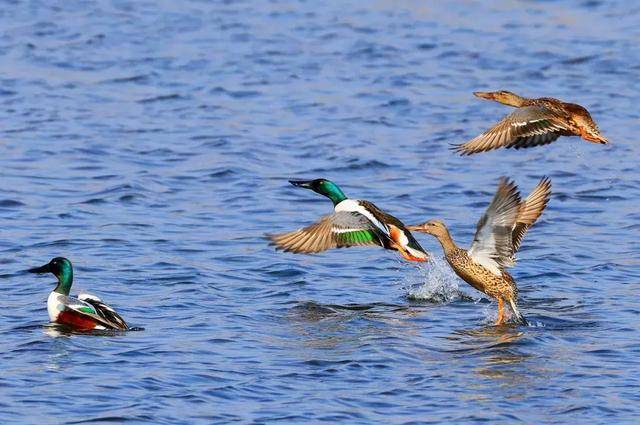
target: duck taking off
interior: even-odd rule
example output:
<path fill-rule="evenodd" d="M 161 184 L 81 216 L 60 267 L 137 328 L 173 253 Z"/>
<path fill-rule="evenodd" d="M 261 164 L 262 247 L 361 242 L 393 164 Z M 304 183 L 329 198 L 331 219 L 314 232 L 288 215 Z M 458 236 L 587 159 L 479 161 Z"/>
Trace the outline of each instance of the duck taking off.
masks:
<path fill-rule="evenodd" d="M 453 146 L 454 150 L 464 156 L 496 149 L 503 147 L 519 149 L 548 144 L 553 142 L 561 136 L 579 136 L 590 142 L 604 144 L 608 143 L 607 139 L 602 135 L 590 114 L 584 107 L 571 103 L 566 103 L 554 98 L 539 98 L 533 99 L 525 98 L 505 90 L 494 92 L 474 92 L 475 96 L 493 101 L 518 108 L 488 130 L 466 143 Z"/>
<path fill-rule="evenodd" d="M 457 275 L 473 287 L 498 301 L 498 315 L 496 326 L 505 323 L 504 304 L 508 304 L 517 322 L 521 324 L 527 323 L 519 311 L 517 305 L 518 290 L 515 281 L 504 269 L 515 265 L 516 260 L 515 255 L 529 227 L 533 225 L 542 213 L 549 200 L 551 192 L 551 182 L 547 177 L 543 178 L 527 198 L 522 202 L 517 186 L 511 181 L 503 177 L 500 181 L 497 192 L 482 218 L 479 220 L 473 242 L 469 250 L 458 247 L 452 238 L 445 224 L 438 220 L 432 220 L 419 225 L 407 226 L 409 230 L 430 234 L 436 237 L 442 245 L 446 259 Z"/>
<path fill-rule="evenodd" d="M 29 269 L 28 272 L 41 274 L 46 273 L 52 273 L 58 280 L 58 284 L 48 297 L 47 306 L 48 312 L 51 322 L 67 325 L 78 330 L 89 330 L 94 329 L 103 330 L 107 329 L 126 330 L 130 329 L 128 325 L 116 311 L 101 301 L 98 297 L 87 294 L 80 294 L 75 298 L 68 296 L 73 282 L 73 270 L 71 262 L 67 259 L 62 257 L 56 257 L 46 264 L 40 267 Z"/>
<path fill-rule="evenodd" d="M 288 252 L 310 254 L 324 251 L 329 249 L 356 246 L 381 246 L 386 249 L 398 251 L 406 260 L 422 262 L 427 261 L 428 255 L 411 234 L 400 220 L 384 212 L 369 201 L 349 199 L 335 183 L 322 178 L 308 181 L 289 181 L 292 185 L 312 190 L 329 198 L 334 203 L 334 213 L 323 217 L 317 222 L 307 227 L 288 233 L 267 235 L 277 248 Z"/>

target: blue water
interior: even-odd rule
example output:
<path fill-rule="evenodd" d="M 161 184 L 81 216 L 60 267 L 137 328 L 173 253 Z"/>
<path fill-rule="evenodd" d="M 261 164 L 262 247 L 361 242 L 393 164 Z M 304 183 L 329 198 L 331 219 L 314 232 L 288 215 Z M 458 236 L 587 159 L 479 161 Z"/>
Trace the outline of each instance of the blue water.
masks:
<path fill-rule="evenodd" d="M 138 2 L 114 1 L 0 1 L 0 232 L 2 302 L 0 312 L 0 423 L 77 423 L 127 420 L 154 423 L 425 423 L 492 420 L 534 423 L 640 422 L 640 345 L 639 140 L 640 6 L 628 1 L 293 2 L 195 1 Z M 373 248 L 342 250 L 309 256 L 280 253 L 269 247 L 263 233 L 294 230 L 331 211 L 329 200 L 289 185 L 286 179 L 324 177 L 337 181 L 351 197 L 368 199 L 409 223 L 436 217 L 446 219 L 457 242 L 466 247 L 501 175 L 511 176 L 526 194 L 543 174 L 551 176 L 555 193 L 542 218 L 526 238 L 513 274 L 521 289 L 521 308 L 532 327 L 493 327 L 497 306 L 454 276 L 440 257 L 427 267 L 401 262 L 395 253 Z M 502 150 L 461 159 L 447 149 L 478 134 L 508 111 L 506 107 L 472 97 L 473 90 L 508 89 L 527 96 L 553 96 L 587 106 L 613 145 L 601 146 L 566 137 L 549 146 L 523 151 Z M 55 279 L 22 273 L 56 256 L 70 257 L 76 269 L 73 291 L 93 292 L 118 309 L 130 324 L 146 330 L 116 335 L 65 334 L 48 324 L 46 299 Z M 443 255 L 434 238 L 418 234 L 420 242 L 437 257 Z"/>

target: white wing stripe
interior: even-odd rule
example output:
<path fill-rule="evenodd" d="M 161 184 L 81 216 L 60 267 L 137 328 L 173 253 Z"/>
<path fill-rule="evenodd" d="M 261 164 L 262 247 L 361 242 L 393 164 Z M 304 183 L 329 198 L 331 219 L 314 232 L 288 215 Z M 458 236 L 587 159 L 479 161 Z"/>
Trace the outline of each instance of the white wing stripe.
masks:
<path fill-rule="evenodd" d="M 338 234 L 354 232 L 358 231 L 362 231 L 364 229 L 352 228 L 339 228 L 333 227 L 332 229 L 333 233 L 337 233 Z"/>
<path fill-rule="evenodd" d="M 357 200 L 348 199 L 341 202 L 335 207 L 335 211 L 338 212 L 346 211 L 347 212 L 357 212 L 365 217 L 381 231 L 388 236 L 390 236 L 388 229 L 367 210 L 359 204 Z"/>

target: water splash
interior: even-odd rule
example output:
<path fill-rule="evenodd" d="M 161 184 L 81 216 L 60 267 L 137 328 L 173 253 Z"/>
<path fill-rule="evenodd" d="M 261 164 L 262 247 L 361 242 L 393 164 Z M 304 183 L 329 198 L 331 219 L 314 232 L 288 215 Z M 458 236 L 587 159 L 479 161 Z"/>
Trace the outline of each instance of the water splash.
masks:
<path fill-rule="evenodd" d="M 540 321 L 529 321 L 528 319 L 526 326 L 532 328 L 544 328 L 548 326 L 544 323 Z"/>
<path fill-rule="evenodd" d="M 511 311 L 508 307 L 505 307 L 506 311 L 508 315 L 507 324 L 512 326 L 534 328 L 541 328 L 546 326 L 543 322 L 536 320 L 532 320 L 525 314 L 526 324 L 516 324 L 514 320 L 515 320 Z M 493 300 L 489 300 L 492 302 L 490 304 L 484 307 L 482 312 L 484 317 L 483 324 L 490 325 L 496 322 L 498 316 L 497 305 Z"/>
<path fill-rule="evenodd" d="M 484 318 L 482 321 L 483 324 L 488 325 L 493 325 L 496 321 L 498 316 L 497 305 L 493 302 L 485 306 L 482 310 L 482 316 L 483 314 Z"/>
<path fill-rule="evenodd" d="M 418 276 L 411 276 L 407 280 L 417 280 L 412 282 L 408 282 L 404 288 L 407 292 L 407 297 L 412 300 L 427 301 L 438 303 L 446 303 L 468 297 L 459 290 L 458 278 L 444 259 L 440 257 L 431 256 L 425 267 L 420 267 Z"/>

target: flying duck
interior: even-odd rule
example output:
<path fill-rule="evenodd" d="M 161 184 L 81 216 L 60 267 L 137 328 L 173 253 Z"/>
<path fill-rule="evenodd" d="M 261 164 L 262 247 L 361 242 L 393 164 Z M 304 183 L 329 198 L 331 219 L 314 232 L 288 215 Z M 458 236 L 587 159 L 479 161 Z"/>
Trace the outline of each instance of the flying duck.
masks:
<path fill-rule="evenodd" d="M 325 216 L 315 223 L 303 228 L 288 233 L 267 235 L 275 247 L 288 252 L 309 254 L 320 252 L 333 248 L 337 248 L 357 246 L 380 246 L 386 249 L 398 251 L 406 260 L 421 262 L 427 261 L 428 255 L 415 239 L 402 222 L 395 217 L 382 211 L 372 203 L 364 200 L 349 199 L 336 184 L 328 180 L 322 178 L 308 181 L 289 180 L 292 185 L 312 190 L 327 197 L 333 202 L 334 208 L 333 214 Z"/>
<path fill-rule="evenodd" d="M 590 142 L 604 144 L 608 143 L 607 139 L 602 135 L 587 109 L 577 104 L 563 102 L 557 99 L 544 97 L 532 99 L 522 97 L 511 92 L 502 90 L 494 92 L 474 92 L 475 96 L 518 108 L 488 130 L 464 144 L 455 145 L 452 149 L 464 156 L 496 149 L 503 147 L 519 149 L 548 144 L 553 142 L 561 136 L 579 136 Z"/>

